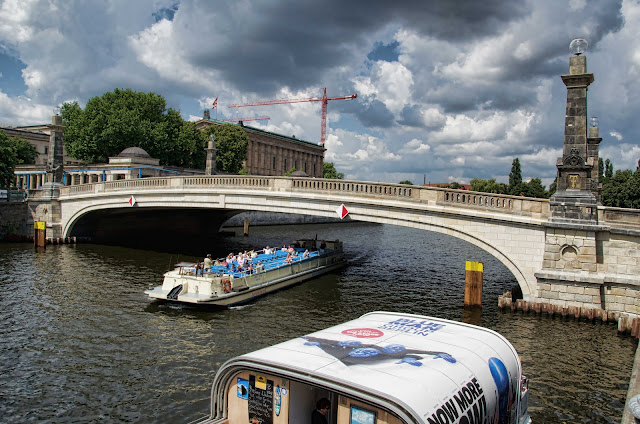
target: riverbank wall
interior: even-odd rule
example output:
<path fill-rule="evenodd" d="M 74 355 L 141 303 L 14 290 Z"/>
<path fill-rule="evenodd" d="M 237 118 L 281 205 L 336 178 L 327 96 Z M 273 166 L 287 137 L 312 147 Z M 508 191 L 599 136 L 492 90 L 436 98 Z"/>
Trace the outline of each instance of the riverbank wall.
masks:
<path fill-rule="evenodd" d="M 599 308 L 571 306 L 563 306 L 546 302 L 540 300 L 528 301 L 521 299 L 513 300 L 511 292 L 507 292 L 498 298 L 498 306 L 500 310 L 504 310 L 519 311 L 525 313 L 533 313 L 539 315 L 543 314 L 552 317 L 556 317 L 580 319 L 595 323 L 599 322 L 616 324 L 619 333 L 628 334 L 636 338 L 640 338 L 640 318 L 639 316 L 617 311 L 611 311 Z"/>
<path fill-rule="evenodd" d="M 0 203 L 0 241 L 12 242 L 27 241 L 32 240 L 33 236 L 33 218 L 27 202 L 12 202 Z"/>

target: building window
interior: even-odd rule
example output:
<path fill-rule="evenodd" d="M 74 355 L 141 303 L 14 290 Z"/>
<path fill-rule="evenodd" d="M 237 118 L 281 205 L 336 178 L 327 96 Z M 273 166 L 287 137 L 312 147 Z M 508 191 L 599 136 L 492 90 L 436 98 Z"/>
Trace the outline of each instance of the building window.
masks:
<path fill-rule="evenodd" d="M 285 157 L 284 162 L 284 171 L 286 172 L 288 171 L 287 166 L 287 160 Z"/>
<path fill-rule="evenodd" d="M 307 173 L 307 162 L 304 162 L 304 172 Z"/>
<path fill-rule="evenodd" d="M 296 169 L 297 170 L 298 165 L 297 164 L 297 160 L 294 161 L 294 166 Z"/>
<path fill-rule="evenodd" d="M 276 157 L 274 156 L 272 160 L 272 169 L 275 170 L 276 168 Z"/>
<path fill-rule="evenodd" d="M 48 154 L 48 148 L 46 145 L 44 148 L 44 154 Z"/>
<path fill-rule="evenodd" d="M 315 177 L 316 174 L 316 163 L 314 163 L 313 166 L 313 173 Z"/>

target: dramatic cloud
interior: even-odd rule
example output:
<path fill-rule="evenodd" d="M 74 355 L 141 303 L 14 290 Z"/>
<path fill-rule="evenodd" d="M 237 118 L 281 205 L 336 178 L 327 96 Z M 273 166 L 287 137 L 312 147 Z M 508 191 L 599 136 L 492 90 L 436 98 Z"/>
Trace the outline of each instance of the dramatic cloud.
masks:
<path fill-rule="evenodd" d="M 570 0 L 490 0 L 484 1 L 410 0 L 392 4 L 381 0 L 305 2 L 290 0 L 247 0 L 209 3 L 175 0 L 86 2 L 79 0 L 5 0 L 0 6 L 0 123 L 17 125 L 49 122 L 52 106 L 75 99 L 83 106 L 89 98 L 120 87 L 163 94 L 170 107 L 180 109 L 184 119 L 197 120 L 217 97 L 219 106 L 211 114 L 220 118 L 270 116 L 270 121 L 250 121 L 250 125 L 313 142 L 320 141 L 320 102 L 228 109 L 230 104 L 272 99 L 320 97 L 325 86 L 330 97 L 358 94 L 357 100 L 329 102 L 326 155 L 347 178 L 395 182 L 402 180 L 440 182 L 456 180 L 464 183 L 475 177 L 506 181 L 513 158 L 519 157 L 525 177 L 540 177 L 548 185 L 553 179 L 563 142 L 566 90 L 559 76 L 568 72 L 569 42 L 576 37 L 587 38 L 590 46 L 586 54 L 596 81 L 589 88 L 589 114 L 600 118 L 601 156 L 611 158 L 616 168 L 635 167 L 638 158 L 640 49 L 636 41 L 640 18 L 640 4 L 635 0 Z"/>

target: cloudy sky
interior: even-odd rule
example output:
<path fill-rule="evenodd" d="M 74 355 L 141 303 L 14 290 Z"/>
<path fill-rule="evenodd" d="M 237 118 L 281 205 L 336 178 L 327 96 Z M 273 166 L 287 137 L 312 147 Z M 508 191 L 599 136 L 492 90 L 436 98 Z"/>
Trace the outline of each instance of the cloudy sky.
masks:
<path fill-rule="evenodd" d="M 612 160 L 616 169 L 634 169 L 640 156 L 640 46 L 637 42 L 640 25 L 640 0 L 473 0 L 355 1 L 245 0 L 223 1 L 186 0 L 150 1 L 0 0 L 0 125 L 31 125 L 49 122 L 53 107 L 76 99 L 83 107 L 90 98 L 120 88 L 159 93 L 186 119 L 197 120 L 217 96 L 218 106 L 211 116 L 221 118 L 269 116 L 271 120 L 251 125 L 317 143 L 320 139 L 320 102 L 241 108 L 238 116 L 229 104 L 284 98 L 320 97 L 324 86 L 330 98 L 357 93 L 357 100 L 328 102 L 327 157 L 349 179 L 392 182 L 408 179 L 417 184 L 492 178 L 506 183 L 513 158 L 520 158 L 524 178 L 540 177 L 546 186 L 554 179 L 563 141 L 566 89 L 559 75 L 568 73 L 569 42 L 576 37 L 588 39 L 587 63 L 596 80 L 589 89 L 589 116 L 600 117 L 601 156 Z"/>

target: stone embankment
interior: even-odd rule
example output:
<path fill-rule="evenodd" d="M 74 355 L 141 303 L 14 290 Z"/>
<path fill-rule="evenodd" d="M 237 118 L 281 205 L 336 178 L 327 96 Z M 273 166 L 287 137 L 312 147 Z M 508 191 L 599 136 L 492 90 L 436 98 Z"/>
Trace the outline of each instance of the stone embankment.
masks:
<path fill-rule="evenodd" d="M 539 315 L 543 314 L 552 317 L 565 317 L 577 319 L 583 319 L 592 322 L 612 323 L 617 324 L 618 332 L 623 333 L 629 333 L 636 338 L 640 338 L 640 317 L 622 312 L 616 311 L 608 311 L 600 308 L 571 306 L 564 306 L 541 301 L 528 301 L 521 299 L 513 300 L 511 292 L 507 292 L 498 297 L 498 307 L 502 310 L 509 309 L 513 311 L 520 311 L 526 313 L 533 313 Z"/>
<path fill-rule="evenodd" d="M 19 202 L 12 202 L 0 203 L 0 241 L 18 242 L 23 241 L 33 241 L 33 220 L 31 216 L 30 211 L 26 202 L 21 201 Z"/>

